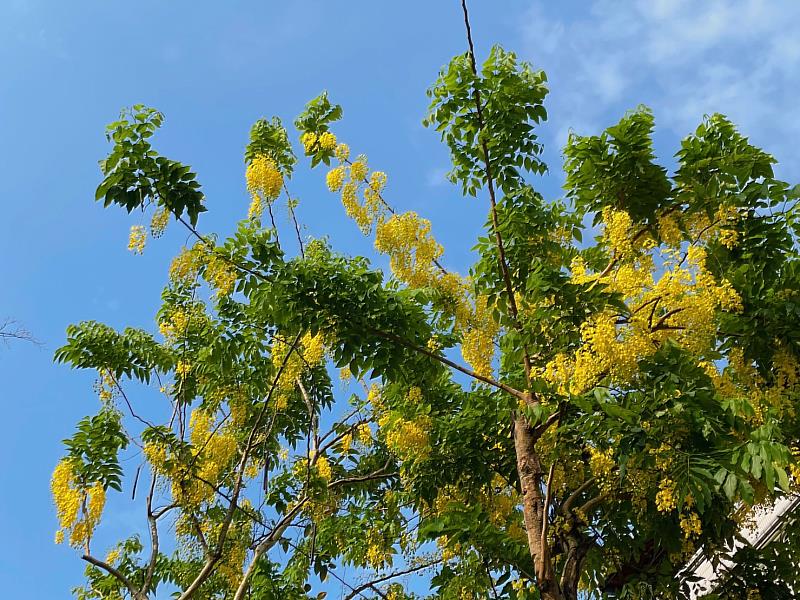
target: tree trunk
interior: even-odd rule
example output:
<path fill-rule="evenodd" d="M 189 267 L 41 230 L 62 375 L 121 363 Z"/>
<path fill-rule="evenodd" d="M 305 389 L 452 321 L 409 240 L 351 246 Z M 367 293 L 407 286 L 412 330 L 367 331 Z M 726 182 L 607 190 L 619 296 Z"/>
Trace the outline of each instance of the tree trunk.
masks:
<path fill-rule="evenodd" d="M 541 487 L 543 472 L 535 446 L 536 440 L 533 429 L 523 415 L 516 415 L 514 422 L 514 439 L 518 472 L 522 493 L 524 519 L 530 552 L 534 563 L 538 586 L 543 600 L 567 600 L 561 592 L 553 567 L 546 539 L 543 539 L 544 498 Z"/>

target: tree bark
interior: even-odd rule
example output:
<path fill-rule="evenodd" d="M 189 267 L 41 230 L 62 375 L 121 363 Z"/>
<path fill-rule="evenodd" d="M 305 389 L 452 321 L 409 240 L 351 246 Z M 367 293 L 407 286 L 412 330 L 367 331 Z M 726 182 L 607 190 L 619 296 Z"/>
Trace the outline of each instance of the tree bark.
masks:
<path fill-rule="evenodd" d="M 535 432 L 524 416 L 517 414 L 514 421 L 514 439 L 518 474 L 522 491 L 523 511 L 529 548 L 534 564 L 538 587 L 543 600 L 567 600 L 562 593 L 554 571 L 547 541 L 542 539 L 543 518 L 545 509 L 542 482 L 543 471 L 540 460 L 535 448 L 536 437 Z"/>

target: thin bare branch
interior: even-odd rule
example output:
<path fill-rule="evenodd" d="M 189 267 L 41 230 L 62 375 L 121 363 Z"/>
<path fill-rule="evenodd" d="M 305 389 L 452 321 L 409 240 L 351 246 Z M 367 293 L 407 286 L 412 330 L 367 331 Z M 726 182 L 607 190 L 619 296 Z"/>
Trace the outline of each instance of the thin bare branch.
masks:
<path fill-rule="evenodd" d="M 431 567 L 441 563 L 441 560 L 437 560 L 421 564 L 378 577 L 370 581 L 356 587 L 342 600 L 351 600 L 365 590 L 372 588 L 378 584 L 388 581 L 392 579 L 417 572 Z"/>
<path fill-rule="evenodd" d="M 138 600 L 147 600 L 147 596 L 140 593 L 129 579 L 117 569 L 107 563 L 88 554 L 84 554 L 81 558 L 85 561 L 105 571 L 114 577 L 127 588 L 133 599 Z"/>

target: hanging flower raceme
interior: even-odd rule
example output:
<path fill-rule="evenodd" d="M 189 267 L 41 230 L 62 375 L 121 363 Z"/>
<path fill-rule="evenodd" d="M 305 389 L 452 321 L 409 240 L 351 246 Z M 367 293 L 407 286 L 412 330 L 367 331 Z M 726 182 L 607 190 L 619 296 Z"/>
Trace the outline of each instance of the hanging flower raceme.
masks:
<path fill-rule="evenodd" d="M 141 225 L 135 225 L 131 227 L 129 237 L 128 250 L 136 254 L 142 254 L 146 244 L 147 234 L 145 227 Z"/>
<path fill-rule="evenodd" d="M 218 297 L 230 295 L 234 288 L 237 279 L 236 272 L 232 265 L 222 257 L 215 253 L 209 253 L 206 259 L 206 268 L 204 277 L 212 287 Z"/>
<path fill-rule="evenodd" d="M 56 534 L 56 543 L 63 542 L 65 535 L 69 533 L 69 544 L 76 548 L 82 548 L 87 545 L 101 518 L 105 503 L 105 488 L 101 483 L 97 482 L 85 487 L 79 482 L 75 462 L 71 459 L 67 458 L 58 463 L 53 473 L 51 481 L 51 490 L 60 526 Z"/>
<path fill-rule="evenodd" d="M 491 377 L 493 373 L 492 368 L 492 362 L 494 355 L 494 340 L 499 331 L 499 326 L 493 317 L 491 308 L 485 296 L 478 296 L 475 300 L 473 310 L 469 313 L 466 322 L 460 323 L 457 314 L 456 327 L 462 330 L 461 352 L 464 359 L 478 375 L 485 377 Z"/>
<path fill-rule="evenodd" d="M 402 214 L 392 215 L 389 219 L 378 224 L 376 229 L 375 248 L 380 252 L 389 256 L 392 273 L 400 280 L 412 287 L 425 287 L 433 282 L 436 270 L 434 261 L 441 257 L 443 250 L 442 246 L 432 237 L 430 221 L 419 217 L 415 212 L 407 212 Z"/>
<path fill-rule="evenodd" d="M 283 176 L 273 160 L 265 155 L 257 155 L 247 167 L 246 174 L 247 188 L 252 200 L 249 211 L 249 218 L 259 218 L 262 214 L 265 203 L 270 203 L 278 197 L 283 186 Z"/>
<path fill-rule="evenodd" d="M 311 335 L 308 331 L 301 338 L 296 348 L 280 337 L 276 337 L 273 344 L 271 354 L 271 361 L 276 373 L 280 373 L 276 383 L 274 396 L 277 410 L 282 410 L 286 408 L 290 396 L 297 386 L 297 381 L 305 370 L 323 363 L 325 352 L 325 348 L 322 334 Z"/>
<path fill-rule="evenodd" d="M 156 210 L 152 216 L 150 228 L 151 235 L 155 238 L 162 236 L 167 227 L 169 222 L 170 212 L 167 207 L 163 207 Z"/>

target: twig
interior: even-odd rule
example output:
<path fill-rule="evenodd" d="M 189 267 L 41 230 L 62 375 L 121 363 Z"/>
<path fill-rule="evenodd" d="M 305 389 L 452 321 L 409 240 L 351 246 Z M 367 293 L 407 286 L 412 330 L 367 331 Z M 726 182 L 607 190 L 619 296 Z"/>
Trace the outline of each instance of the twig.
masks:
<path fill-rule="evenodd" d="M 84 554 L 81 559 L 105 571 L 114 577 L 127 588 L 130 593 L 132 598 L 136 600 L 147 600 L 147 597 L 141 594 L 127 577 L 117 569 L 107 563 L 88 554 Z"/>

